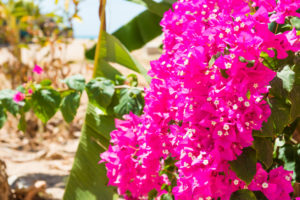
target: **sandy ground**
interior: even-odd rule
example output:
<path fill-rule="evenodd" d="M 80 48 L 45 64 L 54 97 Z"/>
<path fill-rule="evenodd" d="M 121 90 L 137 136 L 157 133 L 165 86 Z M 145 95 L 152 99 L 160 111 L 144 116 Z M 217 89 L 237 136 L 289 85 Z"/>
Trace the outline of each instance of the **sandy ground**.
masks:
<path fill-rule="evenodd" d="M 9 184 L 14 188 L 20 188 L 29 186 L 38 180 L 45 181 L 47 185 L 46 192 L 52 195 L 54 199 L 61 199 L 63 195 L 66 180 L 70 171 L 79 140 L 80 132 L 84 117 L 87 103 L 87 98 L 85 93 L 82 98 L 81 105 L 75 120 L 69 125 L 63 122 L 60 112 L 50 120 L 47 125 L 37 131 L 37 133 L 33 138 L 16 130 L 17 122 L 12 116 L 9 116 L 9 121 L 4 128 L 0 130 L 0 158 L 6 162 L 7 168 L 7 173 L 9 177 Z M 71 74 L 82 73 L 88 81 L 92 75 L 92 64 L 87 62 L 84 58 L 84 49 L 93 45 L 95 41 L 79 39 L 75 39 L 70 45 L 61 47 L 58 43 L 57 48 L 63 49 L 56 56 L 62 56 L 64 60 L 72 60 L 76 62 L 70 66 Z M 147 68 L 150 69 L 149 61 L 159 57 L 160 52 L 157 48 L 160 43 L 160 39 L 156 39 L 143 48 L 133 52 L 133 56 Z M 30 65 L 33 65 L 32 61 L 33 57 L 42 57 L 48 49 L 40 50 L 37 54 L 38 48 L 32 45 L 29 50 L 25 49 L 23 53 L 23 60 Z M 0 64 L 11 58 L 7 50 L 3 47 L 0 51 Z M 0 89 L 10 88 L 9 80 L 2 74 L 0 74 L 0 80 L 2 83 Z M 133 72 L 117 65 L 115 65 L 123 74 L 128 74 Z M 147 85 L 144 79 L 140 77 L 140 85 L 145 86 Z M 31 119 L 31 115 L 26 117 Z"/>

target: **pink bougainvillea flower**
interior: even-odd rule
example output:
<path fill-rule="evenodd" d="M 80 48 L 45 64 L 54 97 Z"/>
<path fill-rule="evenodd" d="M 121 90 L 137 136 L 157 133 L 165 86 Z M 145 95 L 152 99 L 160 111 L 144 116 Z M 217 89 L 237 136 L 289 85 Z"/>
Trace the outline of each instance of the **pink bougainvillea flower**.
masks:
<path fill-rule="evenodd" d="M 32 94 L 33 92 L 34 91 L 30 88 L 29 90 L 28 88 L 28 94 Z"/>
<path fill-rule="evenodd" d="M 20 103 L 19 102 L 24 100 L 25 98 L 25 94 L 21 92 L 18 92 L 14 95 L 13 99 L 16 103 Z"/>
<path fill-rule="evenodd" d="M 173 4 L 173 9 L 166 12 L 161 23 L 164 32 L 163 53 L 158 60 L 151 62 L 151 69 L 148 74 L 153 77 L 149 88 L 145 89 L 145 101 L 144 114 L 140 116 L 132 114 L 125 116 L 123 121 L 117 121 L 116 128 L 111 134 L 111 144 L 106 152 L 101 155 L 101 162 L 105 163 L 110 185 L 118 187 L 118 193 L 128 200 L 139 199 L 146 199 L 152 188 L 157 190 L 157 199 L 167 192 L 161 186 L 171 184 L 168 178 L 161 176 L 164 169 L 170 162 L 171 157 L 174 161 L 176 184 L 172 189 L 175 200 L 210 200 L 214 199 L 229 200 L 232 193 L 237 190 L 248 188 L 254 191 L 260 190 L 270 200 L 287 200 L 292 189 L 290 173 L 282 168 L 272 169 L 269 173 L 263 169 L 261 165 L 257 164 L 257 172 L 251 184 L 247 186 L 232 170 L 227 162 L 237 158 L 242 152 L 244 148 L 252 145 L 253 141 L 252 131 L 261 129 L 263 122 L 267 121 L 271 113 L 270 108 L 264 97 L 268 92 L 270 87 L 270 82 L 277 74 L 262 63 L 261 53 L 265 52 L 273 57 L 276 49 L 278 59 L 288 57 L 287 50 L 296 52 L 300 50 L 299 39 L 295 29 L 289 32 L 275 34 L 267 28 L 270 21 L 269 12 L 284 16 L 293 16 L 299 0 L 267 0 L 253 0 L 253 6 L 260 7 L 254 15 L 250 14 L 249 1 L 232 0 L 228 1 L 218 0 L 180 0 Z"/>
<path fill-rule="evenodd" d="M 280 24 L 284 24 L 286 16 L 293 16 L 300 17 L 300 13 L 297 13 L 298 8 L 299 10 L 300 4 L 299 0 L 278 0 L 277 5 L 275 9 L 273 9 L 277 12 L 269 17 L 271 22 L 275 21 Z"/>
<path fill-rule="evenodd" d="M 43 73 L 43 69 L 38 65 L 35 65 L 34 70 L 33 68 L 33 72 L 34 72 L 39 75 Z"/>

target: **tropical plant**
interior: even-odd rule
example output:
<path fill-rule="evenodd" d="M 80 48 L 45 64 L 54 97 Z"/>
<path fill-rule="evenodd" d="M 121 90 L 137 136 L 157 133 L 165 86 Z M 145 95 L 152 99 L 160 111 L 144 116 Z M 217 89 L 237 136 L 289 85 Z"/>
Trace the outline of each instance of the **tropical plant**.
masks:
<path fill-rule="evenodd" d="M 129 199 L 216 199 L 271 199 L 289 199 L 297 196 L 297 192 L 290 194 L 292 190 L 291 181 L 296 187 L 300 179 L 299 162 L 300 102 L 299 29 L 299 15 L 296 11 L 300 6 L 297 1 L 274 4 L 270 1 L 253 1 L 257 4 L 247 4 L 243 2 L 225 4 L 218 0 L 218 7 L 210 2 L 194 4 L 198 1 L 180 1 L 174 4 L 171 10 L 167 11 L 162 22 L 165 34 L 163 56 L 152 64 L 151 74 L 157 76 L 151 82 L 150 86 L 145 95 L 142 88 L 137 87 L 137 79 L 135 75 L 124 76 L 110 64 L 117 63 L 144 76 L 150 82 L 147 72 L 128 52 L 139 48 L 162 33 L 158 23 L 162 19 L 163 13 L 171 7 L 173 1 L 163 1 L 159 3 L 151 0 L 138 0 L 132 1 L 146 6 L 148 9 L 111 35 L 105 32 L 105 0 L 102 0 L 100 10 L 101 25 L 97 45 L 86 53 L 87 58 L 94 60 L 94 68 L 93 79 L 87 83 L 81 75 L 72 76 L 63 80 L 69 89 L 55 89 L 49 80 L 38 82 L 29 82 L 15 91 L 5 90 L 0 92 L 0 125 L 4 123 L 8 111 L 20 118 L 20 129 L 24 129 L 24 113 L 31 109 L 45 123 L 60 109 L 66 121 L 70 123 L 76 114 L 82 92 L 86 91 L 90 99 L 79 145 L 63 199 L 116 199 L 120 196 Z M 98 164 L 99 156 L 103 151 L 101 162 L 106 162 L 108 181 L 104 164 Z M 126 120 L 115 124 L 115 118 Z M 146 105 L 144 110 L 144 94 Z"/>

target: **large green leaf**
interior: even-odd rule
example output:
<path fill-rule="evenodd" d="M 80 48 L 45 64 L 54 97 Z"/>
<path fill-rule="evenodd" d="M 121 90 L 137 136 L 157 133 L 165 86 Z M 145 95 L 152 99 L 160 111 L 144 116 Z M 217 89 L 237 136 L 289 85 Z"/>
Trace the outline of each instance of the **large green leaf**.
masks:
<path fill-rule="evenodd" d="M 146 10 L 138 15 L 126 24 L 121 27 L 115 32 L 112 35 L 116 37 L 127 49 L 127 50 L 132 51 L 140 48 L 150 41 L 162 34 L 162 29 L 160 25 L 161 17 L 155 14 L 148 10 Z M 96 44 L 94 47 L 86 52 L 86 57 L 93 60 L 95 54 L 94 53 L 96 48 Z"/>
<path fill-rule="evenodd" d="M 252 191 L 245 189 L 241 189 L 243 190 L 238 190 L 233 193 L 232 194 L 230 198 L 230 200 L 257 200 L 256 196 L 255 195 Z"/>
<path fill-rule="evenodd" d="M 60 104 L 61 98 L 60 94 L 56 91 L 52 89 L 41 89 L 33 93 L 31 101 L 32 108 L 37 117 L 44 123 L 45 123 L 56 113 L 58 109 Z"/>
<path fill-rule="evenodd" d="M 161 2 L 157 2 L 153 0 L 127 0 L 144 6 L 148 8 L 149 11 L 159 16 L 163 17 L 164 13 L 170 8 L 172 4 L 169 2 L 164 2 L 166 1 Z"/>
<path fill-rule="evenodd" d="M 85 88 L 85 79 L 82 75 L 78 74 L 79 75 L 74 75 L 70 77 L 69 77 L 62 82 L 65 82 L 67 84 L 70 89 L 78 90 L 79 91 L 83 91 Z"/>
<path fill-rule="evenodd" d="M 111 102 L 115 91 L 113 82 L 110 80 L 100 77 L 97 78 L 92 80 L 86 85 L 86 89 L 89 99 L 89 101 L 95 105 L 96 106 L 100 106 L 100 108 L 106 108 Z"/>
<path fill-rule="evenodd" d="M 99 66 L 102 66 L 100 67 L 99 67 L 95 74 L 96 77 L 100 76 L 103 77 L 107 78 L 111 80 L 115 80 L 117 75 L 121 76 L 121 73 L 110 64 L 106 61 L 102 59 L 102 60 L 99 61 Z"/>
<path fill-rule="evenodd" d="M 293 89 L 291 93 L 290 92 L 291 106 L 291 121 L 293 121 L 298 117 L 300 117 L 300 85 L 296 85 Z"/>
<path fill-rule="evenodd" d="M 141 74 L 148 80 L 150 80 L 148 75 L 147 74 L 147 70 L 132 57 L 129 52 L 123 44 L 115 37 L 105 32 L 104 31 L 100 42 L 101 46 L 99 53 L 99 63 L 95 70 L 98 75 L 98 76 L 102 76 L 105 77 L 105 70 L 107 71 L 110 66 L 107 66 L 108 62 L 118 63 L 119 64 L 124 66 L 125 67 Z M 86 57 L 89 59 L 93 60 L 95 54 L 96 48 L 94 45 L 94 47 L 86 52 Z M 117 74 L 117 70 L 115 70 L 114 73 Z M 103 60 L 104 62 L 105 60 L 104 65 L 103 64 Z"/>
<path fill-rule="evenodd" d="M 283 88 L 287 90 L 289 93 L 292 90 L 295 79 L 295 72 L 289 67 L 291 66 L 286 65 L 281 71 L 277 73 L 277 76 L 282 80 L 283 84 Z"/>
<path fill-rule="evenodd" d="M 109 140 L 110 138 L 109 134 L 114 128 L 114 118 L 109 116 L 103 115 L 101 110 L 94 106 L 89 104 L 87 111 L 85 123 L 83 127 L 79 145 L 77 151 L 71 172 L 69 177 L 64 196 L 64 200 L 80 200 L 84 199 L 93 200 L 109 200 L 113 199 L 114 192 L 113 188 L 107 186 L 108 180 L 106 176 L 106 172 L 104 164 L 98 164 L 100 157 L 99 158 L 100 153 L 105 151 L 109 144 Z"/>
<path fill-rule="evenodd" d="M 290 120 L 290 105 L 286 104 L 282 99 L 274 98 L 273 98 L 270 100 L 272 105 L 271 110 L 271 115 L 274 120 L 275 128 L 276 133 L 281 134 L 285 126 L 289 124 Z"/>
<path fill-rule="evenodd" d="M 120 97 L 121 96 L 119 101 L 120 103 L 116 106 L 114 108 L 114 112 L 120 117 L 124 115 L 124 114 L 128 114 L 131 110 L 134 114 L 140 115 L 142 113 L 144 105 L 144 99 L 142 95 L 142 91 L 138 89 L 122 89 L 120 93 Z"/>
<path fill-rule="evenodd" d="M 236 160 L 232 161 L 229 162 L 230 165 L 232 170 L 234 171 L 239 178 L 243 180 L 248 184 L 252 181 L 253 178 L 256 173 L 256 165 L 257 161 L 256 156 L 256 151 L 253 149 L 249 147 L 243 149 L 243 152 Z"/>
<path fill-rule="evenodd" d="M 293 177 L 297 180 L 295 181 L 300 182 L 300 144 L 296 145 L 286 144 L 284 146 L 280 147 L 279 146 L 278 154 L 278 158 L 284 161 L 284 167 L 286 170 L 293 171 Z"/>
<path fill-rule="evenodd" d="M 144 45 L 158 36 L 162 34 L 162 29 L 160 25 L 159 24 L 162 18 L 159 16 L 153 13 L 148 10 L 146 10 L 134 18 L 115 32 L 112 34 L 116 37 L 124 44 L 129 51 L 131 51 L 143 47 Z"/>
<path fill-rule="evenodd" d="M 256 153 L 257 159 L 263 163 L 267 169 L 272 166 L 273 160 L 273 146 L 272 141 L 268 138 L 258 137 L 254 137 L 254 142 L 253 144 L 256 151 Z"/>
<path fill-rule="evenodd" d="M 272 116 L 270 117 L 269 118 L 267 122 L 263 122 L 263 124 L 261 130 L 253 130 L 253 136 L 262 137 L 272 137 L 274 133 L 273 131 L 274 127 L 274 121 L 272 117 Z"/>
<path fill-rule="evenodd" d="M 73 121 L 74 118 L 77 112 L 77 110 L 80 104 L 80 100 L 81 94 L 78 92 L 72 92 L 72 93 L 65 97 L 63 99 L 61 103 L 60 109 L 65 120 L 65 121 L 69 123 L 69 122 Z"/>

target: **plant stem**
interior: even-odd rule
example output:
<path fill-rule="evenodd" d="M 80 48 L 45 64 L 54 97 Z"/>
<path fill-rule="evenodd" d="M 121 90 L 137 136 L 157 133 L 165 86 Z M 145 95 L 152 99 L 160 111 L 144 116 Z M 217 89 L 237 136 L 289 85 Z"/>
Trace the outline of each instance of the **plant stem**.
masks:
<path fill-rule="evenodd" d="M 136 89 L 144 91 L 144 89 L 140 87 L 133 87 L 126 85 L 119 85 L 114 87 L 116 88 L 114 89 Z"/>
<path fill-rule="evenodd" d="M 276 24 L 275 33 L 273 34 L 276 34 L 278 29 L 278 23 Z"/>
<path fill-rule="evenodd" d="M 94 60 L 94 64 L 93 77 L 95 78 L 98 65 L 99 65 L 99 55 L 101 47 L 101 40 L 103 33 L 103 32 L 105 28 L 105 12 L 106 0 L 100 0 L 100 6 L 99 10 L 100 16 L 100 21 L 101 23 L 98 38 L 98 40 L 95 53 Z"/>

